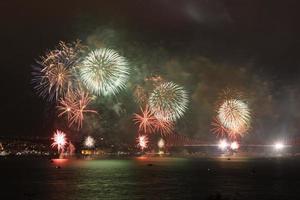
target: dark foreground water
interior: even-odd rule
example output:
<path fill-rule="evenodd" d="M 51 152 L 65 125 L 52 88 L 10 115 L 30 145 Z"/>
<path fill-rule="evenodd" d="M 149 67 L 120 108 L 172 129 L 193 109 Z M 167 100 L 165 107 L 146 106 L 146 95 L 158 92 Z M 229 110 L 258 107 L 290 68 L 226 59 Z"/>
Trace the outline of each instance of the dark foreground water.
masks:
<path fill-rule="evenodd" d="M 194 159 L 170 158 L 138 158 L 119 160 L 108 159 L 104 160 L 53 160 L 33 158 L 0 158 L 0 200 L 18 199 L 55 200 L 82 200 L 105 199 L 147 199 L 151 200 L 162 199 L 235 199 L 247 200 L 270 199 L 300 199 L 300 159 L 285 159 L 281 158 L 273 159 Z"/>

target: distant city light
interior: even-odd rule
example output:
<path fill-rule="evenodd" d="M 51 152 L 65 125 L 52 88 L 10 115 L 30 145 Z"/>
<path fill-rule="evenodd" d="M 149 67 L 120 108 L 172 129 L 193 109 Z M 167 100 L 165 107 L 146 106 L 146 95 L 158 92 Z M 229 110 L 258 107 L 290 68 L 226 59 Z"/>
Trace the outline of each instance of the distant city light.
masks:
<path fill-rule="evenodd" d="M 228 144 L 226 140 L 221 140 L 218 145 L 219 149 L 224 150 L 226 150 L 229 145 Z"/>
<path fill-rule="evenodd" d="M 230 148 L 233 150 L 237 150 L 239 148 L 239 144 L 235 141 L 231 143 Z"/>

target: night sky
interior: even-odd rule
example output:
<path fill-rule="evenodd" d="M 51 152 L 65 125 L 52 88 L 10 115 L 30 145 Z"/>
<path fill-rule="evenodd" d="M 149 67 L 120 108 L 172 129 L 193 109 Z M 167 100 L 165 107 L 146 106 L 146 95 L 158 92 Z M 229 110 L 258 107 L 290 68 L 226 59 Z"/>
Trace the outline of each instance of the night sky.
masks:
<path fill-rule="evenodd" d="M 161 74 L 168 79 L 180 83 L 189 91 L 191 98 L 190 108 L 185 117 L 179 124 L 179 132 L 188 135 L 207 139 L 212 137 L 209 131 L 213 105 L 218 93 L 226 86 L 241 88 L 249 95 L 254 119 L 249 139 L 272 137 L 295 137 L 300 134 L 300 113 L 300 98 L 299 93 L 300 61 L 299 54 L 300 50 L 299 1 L 257 0 L 240 1 L 236 0 L 169 0 L 145 1 L 141 0 L 79 1 L 0 1 L 1 45 L 1 121 L 0 132 L 1 136 L 23 136 L 36 135 L 47 136 L 56 125 L 53 112 L 54 107 L 37 96 L 31 84 L 32 65 L 48 49 L 53 49 L 60 40 L 69 42 L 79 39 L 88 44 L 96 46 L 97 41 L 106 39 L 126 54 L 126 49 L 136 47 L 127 55 L 139 57 L 135 62 L 156 59 L 147 63 L 151 66 L 150 73 Z"/>

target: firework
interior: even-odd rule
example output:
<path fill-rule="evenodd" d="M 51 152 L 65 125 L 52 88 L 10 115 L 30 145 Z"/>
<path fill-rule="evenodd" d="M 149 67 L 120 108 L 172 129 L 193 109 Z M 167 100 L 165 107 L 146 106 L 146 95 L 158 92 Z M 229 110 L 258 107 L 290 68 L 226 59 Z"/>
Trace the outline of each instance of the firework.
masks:
<path fill-rule="evenodd" d="M 216 118 L 214 118 L 211 124 L 212 125 L 212 129 L 211 129 L 213 133 L 218 135 L 219 136 L 223 137 L 230 132 L 229 130 L 224 127 L 220 121 Z"/>
<path fill-rule="evenodd" d="M 167 83 L 163 83 L 154 89 L 149 98 L 149 104 L 150 108 L 153 112 L 156 118 L 160 120 L 170 121 L 174 121 L 179 118 L 183 116 L 184 113 L 187 108 L 188 101 L 188 97 L 186 91 L 181 87 L 171 82 L 165 82 Z"/>
<path fill-rule="evenodd" d="M 79 41 L 78 41 L 71 44 L 67 44 L 63 42 L 60 42 L 57 49 L 50 51 L 37 62 L 39 66 L 34 68 L 33 74 L 33 78 L 32 82 L 37 93 L 44 98 L 46 98 L 50 101 L 54 99 L 57 100 L 65 95 L 68 91 L 72 89 L 75 84 L 76 80 L 75 73 L 75 68 L 80 61 L 80 56 L 84 48 Z"/>
<path fill-rule="evenodd" d="M 158 142 L 158 144 L 157 144 L 160 149 L 164 148 L 165 144 L 165 141 L 161 138 Z"/>
<path fill-rule="evenodd" d="M 90 148 L 94 147 L 95 143 L 95 141 L 93 137 L 89 136 L 85 138 L 84 145 L 89 148 Z"/>
<path fill-rule="evenodd" d="M 226 140 L 221 140 L 218 145 L 218 148 L 224 151 L 225 150 L 227 149 L 229 145 Z"/>
<path fill-rule="evenodd" d="M 172 132 L 174 127 L 174 123 L 170 121 L 163 120 L 157 119 L 154 115 L 154 113 L 148 108 L 147 104 L 144 110 L 141 107 L 141 114 L 134 114 L 134 120 L 137 125 L 138 123 L 139 132 L 142 132 L 146 134 L 149 133 L 158 132 L 163 135 L 166 134 L 168 134 Z"/>
<path fill-rule="evenodd" d="M 67 117 L 70 128 L 73 124 L 77 124 L 77 129 L 81 129 L 84 118 L 84 114 L 87 113 L 97 113 L 96 111 L 87 109 L 87 107 L 91 101 L 92 99 L 87 92 L 77 90 L 77 91 L 73 92 L 69 92 L 64 98 L 60 99 L 59 104 L 57 107 L 59 112 L 59 117 L 67 113 Z"/>
<path fill-rule="evenodd" d="M 59 130 L 55 130 L 57 131 L 54 133 L 53 139 L 52 137 L 53 142 L 51 146 L 53 147 L 57 146 L 58 152 L 58 153 L 63 152 L 66 144 L 67 144 L 66 137 L 65 133 Z"/>
<path fill-rule="evenodd" d="M 239 148 L 239 144 L 235 141 L 231 143 L 230 148 L 233 150 L 237 150 Z"/>
<path fill-rule="evenodd" d="M 250 109 L 249 109 L 247 104 L 240 100 L 236 99 L 228 99 L 230 100 L 225 100 L 221 105 L 218 110 L 218 114 L 217 118 L 222 125 L 227 129 L 228 129 L 230 134 L 234 135 L 238 134 L 242 136 L 242 134 L 246 132 L 249 127 L 250 121 Z"/>
<path fill-rule="evenodd" d="M 148 144 L 149 140 L 147 136 L 145 135 L 139 135 L 137 139 L 138 146 L 142 149 L 140 150 L 143 150 L 148 147 Z"/>
<path fill-rule="evenodd" d="M 213 126 L 211 130 L 212 130 L 212 132 L 220 137 L 228 136 L 229 138 L 234 139 L 239 139 L 248 129 L 248 127 L 241 127 L 238 132 L 228 129 L 222 125 L 222 124 L 218 119 L 214 119 L 211 125 Z"/>
<path fill-rule="evenodd" d="M 157 121 L 152 112 L 148 107 L 147 105 L 146 107 L 143 111 L 142 107 L 141 110 L 142 114 L 134 114 L 134 120 L 137 125 L 138 123 L 139 132 L 150 133 L 152 133 L 155 129 L 155 125 L 156 121 Z"/>
<path fill-rule="evenodd" d="M 93 93 L 97 95 L 105 95 L 116 94 L 120 90 L 124 88 L 129 76 L 129 71 L 128 64 L 125 58 L 119 55 L 116 51 L 109 49 L 104 48 L 102 49 L 98 49 L 90 52 L 87 56 L 83 61 L 79 69 L 80 77 L 83 83 L 87 88 L 89 90 Z"/>
<path fill-rule="evenodd" d="M 155 123 L 154 124 L 155 131 L 161 133 L 159 134 L 164 135 L 172 133 L 174 129 L 174 122 L 166 120 L 162 120 L 156 119 Z"/>

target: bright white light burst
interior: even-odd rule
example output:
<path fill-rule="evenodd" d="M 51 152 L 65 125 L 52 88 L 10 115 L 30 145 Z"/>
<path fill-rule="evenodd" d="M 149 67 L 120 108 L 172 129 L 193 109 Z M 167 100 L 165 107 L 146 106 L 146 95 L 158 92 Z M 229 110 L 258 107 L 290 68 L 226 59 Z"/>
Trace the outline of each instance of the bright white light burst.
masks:
<path fill-rule="evenodd" d="M 280 142 L 279 142 L 275 144 L 274 147 L 276 150 L 282 150 L 284 148 L 284 144 Z"/>
<path fill-rule="evenodd" d="M 104 95 L 104 96 L 118 93 L 121 89 L 125 88 L 125 85 L 129 77 L 129 69 L 128 64 L 125 58 L 119 55 L 116 51 L 109 49 L 105 48 L 101 48 L 90 52 L 83 61 L 79 69 L 79 74 L 81 79 L 83 83 L 87 88 L 89 90 L 93 93 L 97 95 Z"/>
<path fill-rule="evenodd" d="M 228 146 L 228 144 L 226 140 L 221 140 L 218 145 L 219 149 L 224 150 L 226 150 Z"/>
<path fill-rule="evenodd" d="M 231 143 L 230 148 L 233 150 L 237 150 L 239 148 L 239 144 L 235 141 Z"/>

